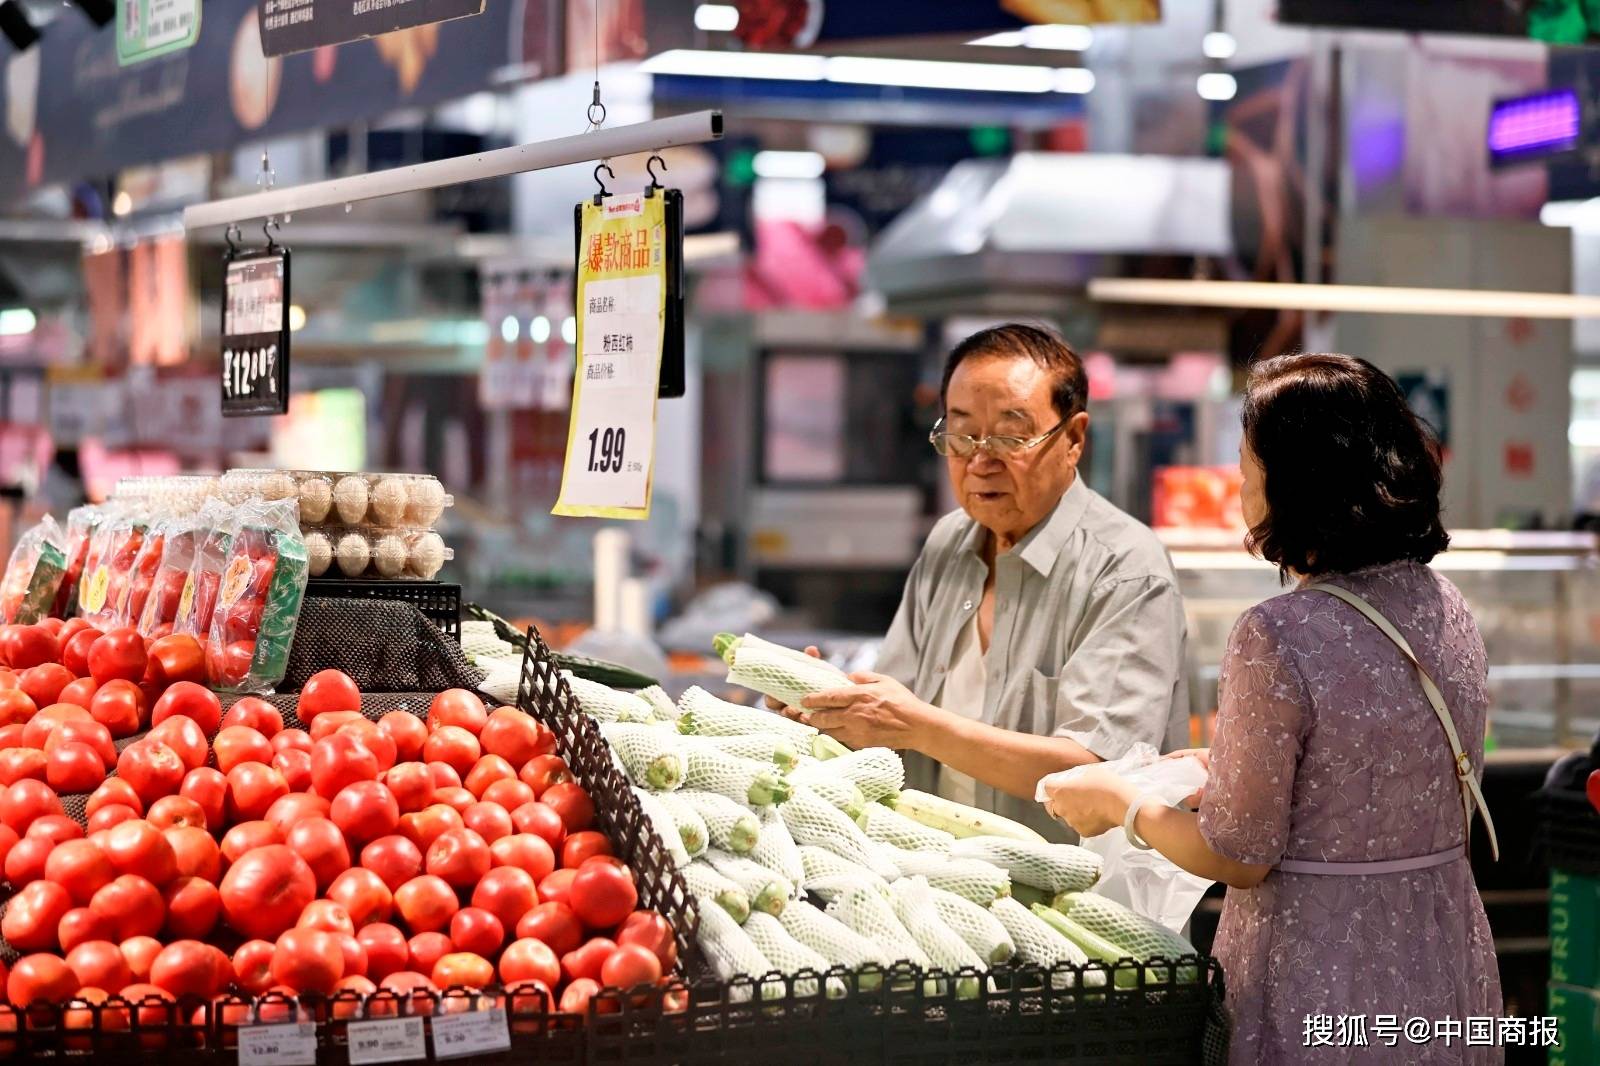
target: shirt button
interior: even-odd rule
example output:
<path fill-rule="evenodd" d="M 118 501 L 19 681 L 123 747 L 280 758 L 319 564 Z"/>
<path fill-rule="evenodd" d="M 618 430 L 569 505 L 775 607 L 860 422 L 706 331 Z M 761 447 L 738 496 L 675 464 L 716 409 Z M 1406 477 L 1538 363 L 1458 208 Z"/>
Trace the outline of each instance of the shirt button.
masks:
<path fill-rule="evenodd" d="M 973 607 L 973 603 L 970 599 L 963 602 L 962 609 L 965 611 L 970 611 Z"/>

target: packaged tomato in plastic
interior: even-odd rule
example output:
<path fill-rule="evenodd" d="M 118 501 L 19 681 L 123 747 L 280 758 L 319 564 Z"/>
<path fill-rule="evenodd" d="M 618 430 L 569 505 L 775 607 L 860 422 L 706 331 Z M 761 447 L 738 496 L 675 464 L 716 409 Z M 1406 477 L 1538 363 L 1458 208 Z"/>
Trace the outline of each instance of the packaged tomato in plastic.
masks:
<path fill-rule="evenodd" d="M 97 527 L 91 537 L 79 593 L 79 614 L 102 627 L 112 624 L 149 524 L 141 509 L 129 506 L 114 508 Z"/>
<path fill-rule="evenodd" d="M 169 526 L 173 520 L 164 518 L 153 521 L 147 529 L 127 579 L 123 584 L 115 610 L 115 624 L 119 626 L 135 625 L 142 615 L 162 556 Z"/>
<path fill-rule="evenodd" d="M 40 522 L 25 532 L 19 539 L 0 585 L 0 619 L 7 623 L 31 624 L 48 617 L 67 569 L 66 536 L 52 516 L 46 515 Z"/>
<path fill-rule="evenodd" d="M 51 612 L 51 616 L 66 618 L 77 606 L 80 580 L 83 573 L 91 535 L 103 518 L 104 509 L 94 505 L 84 505 L 71 510 L 68 514 L 65 536 L 66 571 L 58 589 Z"/>
<path fill-rule="evenodd" d="M 253 501 L 240 505 L 206 642 L 208 679 L 213 688 L 260 693 L 269 692 L 284 677 L 308 577 L 305 546 L 298 519 L 298 499 L 266 502 Z"/>
<path fill-rule="evenodd" d="M 173 633 L 193 565 L 201 544 L 210 531 L 207 521 L 196 514 L 171 520 L 164 528 L 164 540 L 137 615 L 130 610 L 130 621 L 146 639 L 155 639 Z"/>
<path fill-rule="evenodd" d="M 202 642 L 206 639 L 237 519 L 235 508 L 220 500 L 208 500 L 197 515 L 201 527 L 196 537 L 193 557 L 180 595 L 176 615 L 173 622 L 173 632 L 194 636 Z"/>

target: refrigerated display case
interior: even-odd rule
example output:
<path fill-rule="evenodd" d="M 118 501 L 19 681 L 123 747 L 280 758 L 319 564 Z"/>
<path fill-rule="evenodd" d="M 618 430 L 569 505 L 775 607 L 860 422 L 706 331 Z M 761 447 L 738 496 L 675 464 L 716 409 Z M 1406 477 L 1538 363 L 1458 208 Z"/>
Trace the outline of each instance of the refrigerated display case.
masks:
<path fill-rule="evenodd" d="M 1483 634 L 1489 661 L 1491 743 L 1497 748 L 1540 748 L 1588 746 L 1600 725 L 1600 545 L 1595 534 L 1580 532 L 1530 532 L 1462 530 L 1451 532 L 1452 547 L 1431 564 L 1461 588 Z M 1238 533 L 1222 530 L 1158 529 L 1173 559 L 1187 607 L 1193 707 L 1206 716 L 1196 727 L 1198 743 L 1210 743 L 1210 714 L 1215 710 L 1218 671 L 1229 633 L 1240 614 L 1254 604 L 1285 591 L 1275 567 L 1244 552 Z"/>

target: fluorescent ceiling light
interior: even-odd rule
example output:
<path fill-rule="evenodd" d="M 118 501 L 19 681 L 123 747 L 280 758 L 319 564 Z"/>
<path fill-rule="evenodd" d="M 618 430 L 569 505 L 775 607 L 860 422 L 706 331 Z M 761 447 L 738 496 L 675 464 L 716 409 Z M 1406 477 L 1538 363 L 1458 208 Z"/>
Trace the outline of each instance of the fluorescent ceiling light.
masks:
<path fill-rule="evenodd" d="M 113 215 L 120 217 L 128 215 L 132 209 L 132 200 L 130 194 L 124 190 L 116 193 L 112 206 Z"/>
<path fill-rule="evenodd" d="M 36 327 L 37 321 L 34 312 L 27 308 L 13 308 L 0 311 L 0 336 L 18 336 L 31 334 Z"/>
<path fill-rule="evenodd" d="M 1594 229 L 1600 221 L 1600 198 L 1584 200 L 1547 201 L 1541 208 L 1539 217 L 1542 224 L 1549 227 L 1559 228 Z"/>
<path fill-rule="evenodd" d="M 551 333 L 551 323 L 549 318 L 543 315 L 535 316 L 530 325 L 530 339 L 537 344 L 542 344 L 548 341 Z"/>
<path fill-rule="evenodd" d="M 1231 34 L 1224 32 L 1210 32 L 1205 35 L 1202 44 L 1203 54 L 1208 58 L 1219 60 L 1231 59 L 1237 53 L 1237 42 Z"/>
<path fill-rule="evenodd" d="M 1564 319 L 1600 317 L 1600 296 L 1512 291 L 1219 281 L 1097 278 L 1088 283 L 1089 298 L 1106 303 L 1364 313 Z"/>
<path fill-rule="evenodd" d="M 518 340 L 520 333 L 520 324 L 515 316 L 507 315 L 502 319 L 500 330 L 502 338 L 505 343 L 514 343 Z"/>
<path fill-rule="evenodd" d="M 769 151 L 756 152 L 753 164 L 755 175 L 765 178 L 793 178 L 812 179 L 821 177 L 826 168 L 825 158 L 819 153 L 810 151 Z"/>
<path fill-rule="evenodd" d="M 307 314 L 303 307 L 297 304 L 291 304 L 288 311 L 289 328 L 291 332 L 298 332 L 306 326 Z"/>
<path fill-rule="evenodd" d="M 833 82 L 936 89 L 1041 93 L 1052 91 L 1053 73 L 1046 67 L 844 56 L 826 59 L 826 78 Z"/>
<path fill-rule="evenodd" d="M 1095 74 L 1086 68 L 1063 68 L 1054 71 L 1054 86 L 1056 91 L 1065 93 L 1084 94 L 1091 92 L 1096 84 Z"/>
<path fill-rule="evenodd" d="M 739 23 L 739 11 L 737 7 L 725 4 L 701 4 L 695 8 L 694 20 L 697 28 L 707 32 L 730 32 L 736 29 Z"/>
<path fill-rule="evenodd" d="M 569 316 L 562 321 L 561 334 L 562 340 L 568 345 L 575 344 L 577 337 L 577 329 L 576 318 Z"/>
<path fill-rule="evenodd" d="M 753 78 L 776 80 L 817 81 L 824 78 L 826 60 L 819 56 L 790 54 L 702 50 L 671 50 L 647 60 L 640 68 L 644 73 L 655 74 L 715 77 Z"/>
<path fill-rule="evenodd" d="M 1084 51 L 1092 46 L 1094 35 L 1092 28 L 1081 25 L 1059 24 L 1032 25 L 1019 30 L 997 33 L 967 42 L 972 45 L 995 47 L 1024 47 L 1043 50 Z"/>
<path fill-rule="evenodd" d="M 1211 101 L 1225 101 L 1233 99 L 1237 92 L 1237 82 L 1231 73 L 1211 72 L 1199 76 L 1197 83 L 1197 91 L 1202 98 Z"/>

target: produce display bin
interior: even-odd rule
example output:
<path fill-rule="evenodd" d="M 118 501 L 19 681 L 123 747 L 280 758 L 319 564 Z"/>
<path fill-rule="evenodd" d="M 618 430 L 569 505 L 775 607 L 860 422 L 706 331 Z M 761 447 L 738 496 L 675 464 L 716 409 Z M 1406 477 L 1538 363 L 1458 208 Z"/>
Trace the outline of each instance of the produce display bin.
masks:
<path fill-rule="evenodd" d="M 461 586 L 457 584 L 434 581 L 408 580 L 351 579 L 316 577 L 307 582 L 306 597 L 361 599 L 378 599 L 412 603 L 445 634 L 459 641 L 461 614 Z"/>

